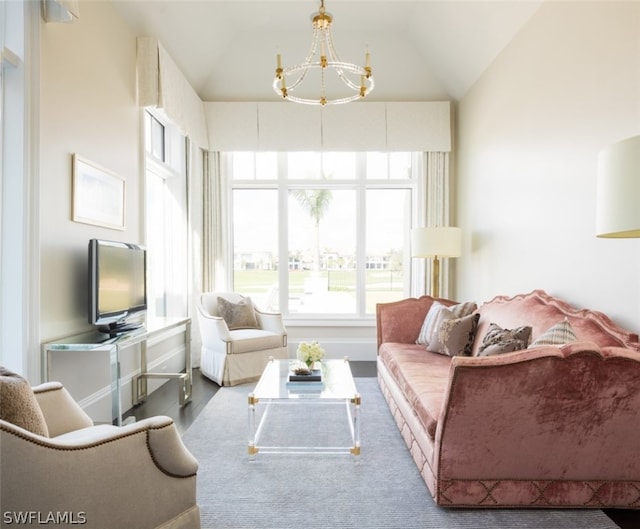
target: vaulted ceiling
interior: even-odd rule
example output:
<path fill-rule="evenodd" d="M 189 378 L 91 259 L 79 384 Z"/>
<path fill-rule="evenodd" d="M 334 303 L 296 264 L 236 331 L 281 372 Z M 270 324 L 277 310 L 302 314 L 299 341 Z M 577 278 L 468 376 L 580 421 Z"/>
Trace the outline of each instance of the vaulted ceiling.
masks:
<path fill-rule="evenodd" d="M 456 0 L 325 0 L 325 9 L 333 15 L 333 35 L 336 48 L 342 59 L 360 64 L 364 62 L 365 47 L 369 48 L 376 86 L 370 97 L 374 101 L 418 101 L 462 98 L 478 78 L 542 4 L 542 0 L 472 0 L 468 1 Z M 282 55 L 285 66 L 301 62 L 311 45 L 311 14 L 317 11 L 321 2 L 317 0 L 248 1 L 197 0 L 112 0 L 115 8 L 139 36 L 152 36 L 160 40 L 203 101 L 278 101 L 271 87 L 278 52 Z"/>

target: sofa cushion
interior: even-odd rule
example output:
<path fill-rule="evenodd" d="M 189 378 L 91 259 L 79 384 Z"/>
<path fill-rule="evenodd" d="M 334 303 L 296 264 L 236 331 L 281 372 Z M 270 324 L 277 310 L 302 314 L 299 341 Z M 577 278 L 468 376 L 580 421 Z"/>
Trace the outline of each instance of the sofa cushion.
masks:
<path fill-rule="evenodd" d="M 562 345 L 577 341 L 577 337 L 575 332 L 568 319 L 566 317 L 564 320 L 559 322 L 551 327 L 532 342 L 529 347 L 534 347 L 548 345 Z"/>
<path fill-rule="evenodd" d="M 25 429 L 35 434 L 47 437 L 49 436 L 45 419 L 30 385 L 26 379 L 19 375 L 1 366 L 0 367 L 0 419 L 8 422 Z"/>
<path fill-rule="evenodd" d="M 431 343 L 440 332 L 443 322 L 450 320 L 467 316 L 474 312 L 477 308 L 476 304 L 472 302 L 465 302 L 450 306 L 446 306 L 439 302 L 434 302 L 426 316 L 416 342 L 417 344 L 425 346 L 432 351 Z"/>
<path fill-rule="evenodd" d="M 258 325 L 252 300 L 248 297 L 243 297 L 238 303 L 234 303 L 225 299 L 222 297 L 218 297 L 217 302 L 219 313 L 224 320 L 230 330 L 239 329 L 258 328 Z"/>
<path fill-rule="evenodd" d="M 449 356 L 470 356 L 480 315 L 476 313 L 460 318 L 445 319 L 441 323 L 430 343 L 429 350 L 435 352 Z"/>
<path fill-rule="evenodd" d="M 435 439 L 436 428 L 440 417 L 448 383 L 448 376 L 451 364 L 451 357 L 426 351 L 420 345 L 388 342 L 381 345 L 379 352 L 379 358 L 384 364 L 409 403 L 431 439 Z"/>
<path fill-rule="evenodd" d="M 521 326 L 514 329 L 504 329 L 495 323 L 491 323 L 487 332 L 484 337 L 478 352 L 478 356 L 488 356 L 521 350 L 527 348 L 531 334 L 532 328 L 529 326 Z"/>

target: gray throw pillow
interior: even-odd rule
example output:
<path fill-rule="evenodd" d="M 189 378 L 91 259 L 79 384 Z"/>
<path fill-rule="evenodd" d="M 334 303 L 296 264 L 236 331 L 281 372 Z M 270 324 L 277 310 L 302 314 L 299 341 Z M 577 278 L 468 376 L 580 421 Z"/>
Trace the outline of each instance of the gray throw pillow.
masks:
<path fill-rule="evenodd" d="M 504 329 L 495 323 L 491 323 L 487 332 L 478 351 L 478 356 L 488 356 L 521 350 L 527 348 L 532 330 L 531 326 L 524 326 L 513 329 Z"/>
<path fill-rule="evenodd" d="M 470 356 L 471 354 L 480 315 L 477 313 L 465 316 L 461 318 L 453 318 L 442 321 L 429 346 L 430 351 L 435 352 L 449 356 Z"/>
<path fill-rule="evenodd" d="M 432 305 L 426 316 L 418 336 L 416 343 L 420 345 L 424 345 L 431 350 L 431 343 L 444 321 L 456 318 L 461 318 L 469 315 L 477 309 L 477 305 L 473 302 L 466 302 L 447 307 L 443 304 L 436 301 Z"/>
<path fill-rule="evenodd" d="M 219 296 L 217 300 L 218 311 L 230 330 L 239 329 L 258 328 L 258 325 L 253 304 L 249 297 L 244 297 L 237 303 L 231 302 Z"/>

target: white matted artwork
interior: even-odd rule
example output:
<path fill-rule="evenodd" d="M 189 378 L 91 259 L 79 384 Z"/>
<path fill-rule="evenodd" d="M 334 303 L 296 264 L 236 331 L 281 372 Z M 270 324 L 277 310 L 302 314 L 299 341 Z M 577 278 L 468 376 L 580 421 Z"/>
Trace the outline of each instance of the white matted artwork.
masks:
<path fill-rule="evenodd" d="M 125 182 L 122 177 L 83 158 L 73 153 L 73 221 L 85 223 L 114 229 L 123 230 L 125 226 L 124 212 L 125 208 Z"/>

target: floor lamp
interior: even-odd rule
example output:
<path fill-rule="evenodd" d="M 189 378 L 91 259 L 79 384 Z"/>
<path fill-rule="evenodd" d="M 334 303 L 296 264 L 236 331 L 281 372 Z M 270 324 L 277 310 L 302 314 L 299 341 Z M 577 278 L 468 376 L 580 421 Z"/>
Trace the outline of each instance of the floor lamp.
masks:
<path fill-rule="evenodd" d="M 638 201 L 640 197 L 640 136 L 635 136 L 618 142 L 611 145 L 600 152 L 598 158 L 596 229 L 596 237 L 611 238 L 640 238 L 640 205 Z"/>
<path fill-rule="evenodd" d="M 439 258 L 458 257 L 461 255 L 461 229 L 454 227 L 422 227 L 412 229 L 411 238 L 411 253 L 414 258 L 433 258 L 431 292 L 431 296 L 435 298 L 439 298 L 440 268 Z"/>

